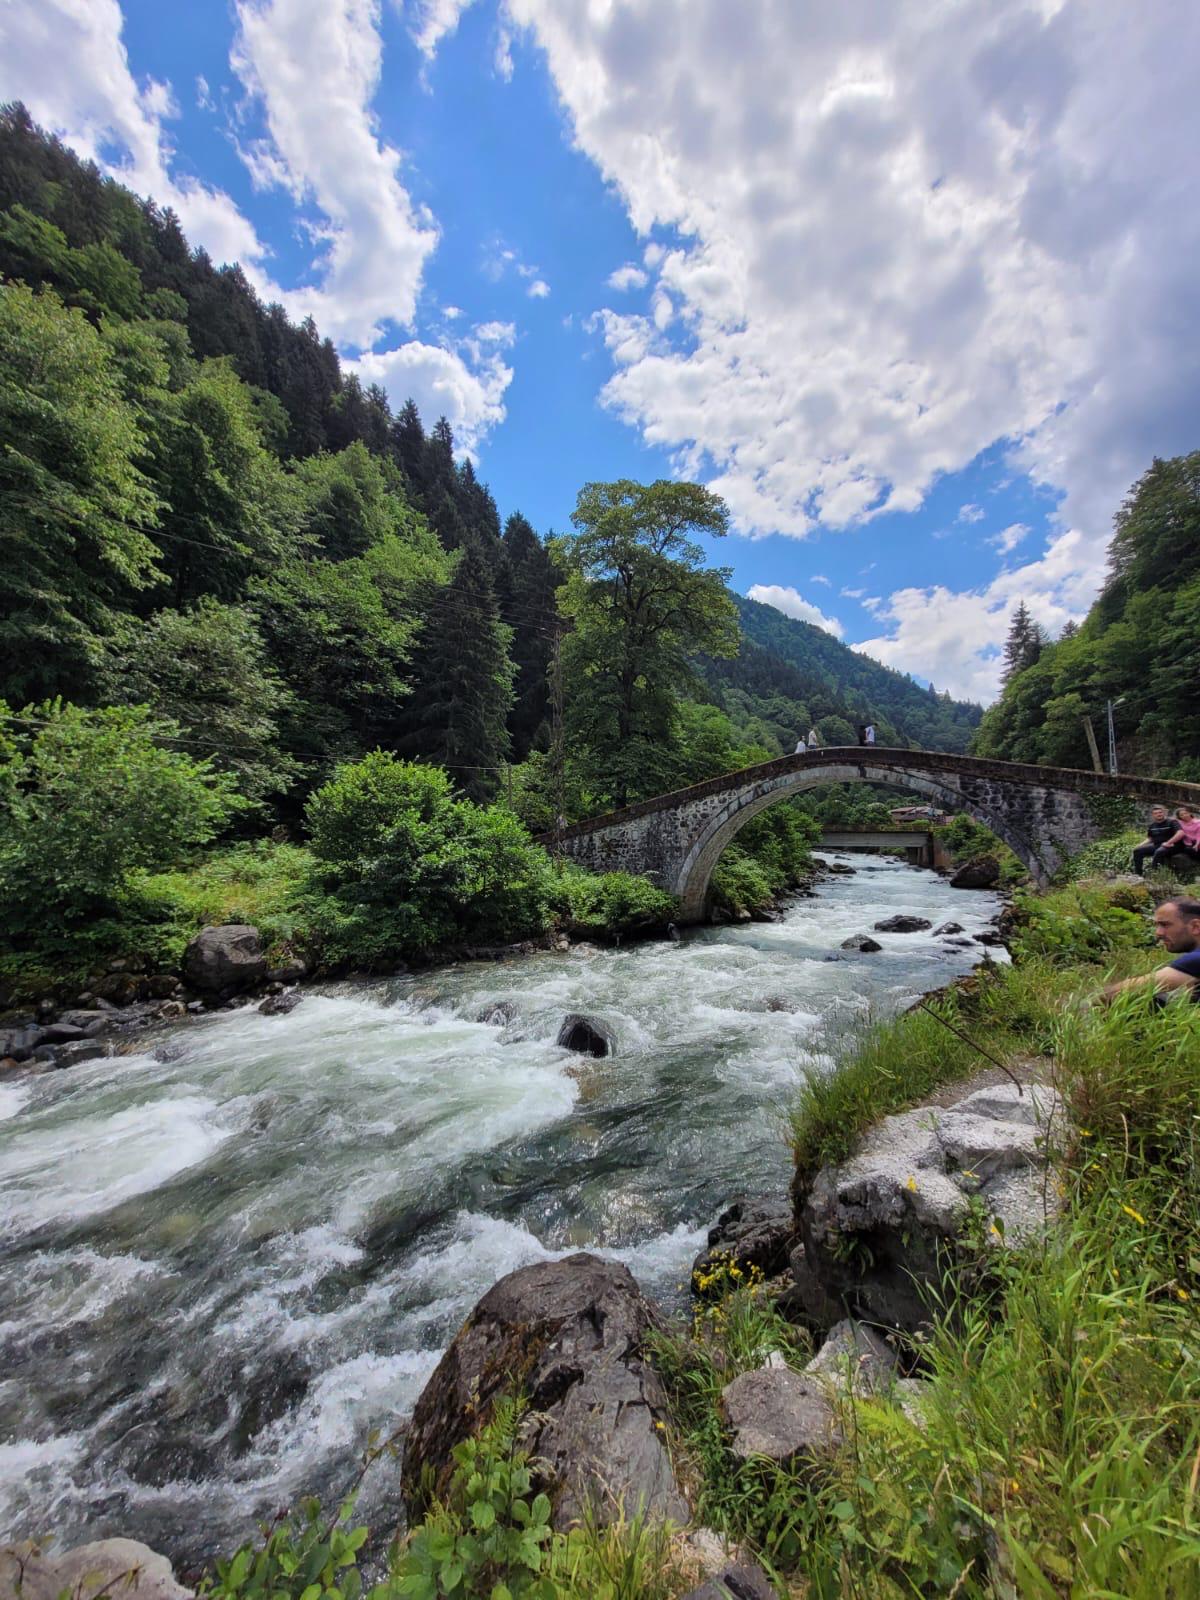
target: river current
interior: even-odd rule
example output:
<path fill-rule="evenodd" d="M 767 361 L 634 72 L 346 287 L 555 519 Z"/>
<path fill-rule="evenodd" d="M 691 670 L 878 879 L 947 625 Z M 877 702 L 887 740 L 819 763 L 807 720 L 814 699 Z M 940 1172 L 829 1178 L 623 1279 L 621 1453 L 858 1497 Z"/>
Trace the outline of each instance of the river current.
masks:
<path fill-rule="evenodd" d="M 926 934 L 879 936 L 883 953 L 828 960 L 844 939 L 901 910 L 980 932 L 998 909 L 993 895 L 955 892 L 938 876 L 878 857 L 829 857 L 854 863 L 856 875 L 829 879 L 775 923 L 693 931 L 682 940 L 450 967 L 408 978 L 312 989 L 289 1016 L 226 1011 L 138 1040 L 139 1052 L 0 1085 L 0 1539 L 57 1530 L 60 1547 L 121 1531 L 190 1564 L 235 1547 L 260 1520 L 307 1491 L 333 1497 L 349 1482 L 370 1427 L 389 1431 L 407 1414 L 460 1320 L 494 1279 L 520 1265 L 586 1247 L 622 1260 L 658 1299 L 676 1300 L 707 1228 L 731 1196 L 787 1186 L 786 1114 L 799 1080 L 826 1067 L 841 1035 L 970 969 L 984 954 Z M 571 1055 L 553 1042 L 565 1012 L 599 1015 L 616 1031 L 616 1055 L 598 1061 Z M 359 1506 L 364 1519 L 385 1520 L 395 1509 L 396 1470 L 383 1462 L 369 1474 Z M 503 1027 L 476 1019 L 500 1000 L 513 1010 Z"/>

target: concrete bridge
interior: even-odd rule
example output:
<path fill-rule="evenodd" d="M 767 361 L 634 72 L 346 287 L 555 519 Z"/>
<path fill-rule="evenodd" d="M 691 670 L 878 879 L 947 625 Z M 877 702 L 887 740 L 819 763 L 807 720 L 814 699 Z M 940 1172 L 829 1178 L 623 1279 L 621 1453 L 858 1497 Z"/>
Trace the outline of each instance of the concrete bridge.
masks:
<path fill-rule="evenodd" d="M 924 867 L 939 867 L 945 864 L 937 835 L 929 830 L 899 826 L 892 828 L 824 828 L 819 843 L 820 847 L 841 851 L 865 850 L 903 853 L 911 864 Z"/>
<path fill-rule="evenodd" d="M 914 792 L 950 813 L 966 813 L 991 829 L 1015 853 L 1037 883 L 1044 885 L 1068 857 L 1104 834 L 1115 802 L 1127 802 L 1132 822 L 1156 802 L 1200 808 L 1200 785 L 986 760 L 936 752 L 852 746 L 805 752 L 734 772 L 565 829 L 545 841 L 581 865 L 596 871 L 623 870 L 646 876 L 679 898 L 685 923 L 702 920 L 711 873 L 725 848 L 751 818 L 770 805 L 818 785 L 860 781 Z"/>

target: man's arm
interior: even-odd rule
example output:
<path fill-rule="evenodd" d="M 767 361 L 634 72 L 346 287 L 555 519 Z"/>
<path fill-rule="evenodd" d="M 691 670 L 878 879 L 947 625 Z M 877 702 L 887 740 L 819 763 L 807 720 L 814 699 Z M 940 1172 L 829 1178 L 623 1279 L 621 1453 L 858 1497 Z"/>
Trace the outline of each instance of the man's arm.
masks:
<path fill-rule="evenodd" d="M 1106 986 L 1101 992 L 1099 998 L 1103 1003 L 1110 1003 L 1119 993 L 1152 988 L 1158 993 L 1168 994 L 1173 991 L 1195 987 L 1196 979 L 1173 966 L 1166 966 L 1149 973 L 1125 979 Z"/>

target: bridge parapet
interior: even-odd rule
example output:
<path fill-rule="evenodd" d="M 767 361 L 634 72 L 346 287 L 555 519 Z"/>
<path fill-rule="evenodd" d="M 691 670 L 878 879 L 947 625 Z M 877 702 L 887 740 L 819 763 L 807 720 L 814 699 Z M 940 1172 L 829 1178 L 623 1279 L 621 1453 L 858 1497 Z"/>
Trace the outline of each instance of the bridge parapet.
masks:
<path fill-rule="evenodd" d="M 579 864 L 597 871 L 622 870 L 645 875 L 680 897 L 684 920 L 700 920 L 711 873 L 722 851 L 751 817 L 767 806 L 824 783 L 862 781 L 905 789 L 934 800 L 948 810 L 967 813 L 993 830 L 1016 854 L 1037 882 L 1045 882 L 1068 857 L 1102 834 L 1096 799 L 1123 799 L 1143 808 L 1156 802 L 1200 808 L 1200 785 L 986 760 L 936 752 L 853 746 L 805 752 L 730 773 L 563 830 L 553 842 Z"/>

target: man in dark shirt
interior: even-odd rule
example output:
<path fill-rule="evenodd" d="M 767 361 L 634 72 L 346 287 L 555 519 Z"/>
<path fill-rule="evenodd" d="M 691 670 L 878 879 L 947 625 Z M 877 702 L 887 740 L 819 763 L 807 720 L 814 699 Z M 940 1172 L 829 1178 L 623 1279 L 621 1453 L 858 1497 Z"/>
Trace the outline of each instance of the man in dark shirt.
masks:
<path fill-rule="evenodd" d="M 1177 991 L 1187 991 L 1191 1001 L 1200 1000 L 1200 901 L 1187 897 L 1163 902 L 1153 914 L 1155 937 L 1176 960 L 1152 972 L 1109 985 L 1101 993 L 1101 1000 L 1109 1001 L 1121 992 L 1150 988 L 1162 999 L 1169 999 Z"/>
<path fill-rule="evenodd" d="M 1177 823 L 1169 817 L 1167 809 L 1164 805 L 1154 805 L 1152 809 L 1150 822 L 1148 826 L 1146 839 L 1133 849 L 1133 869 L 1139 876 L 1143 874 L 1145 860 L 1177 833 Z"/>

